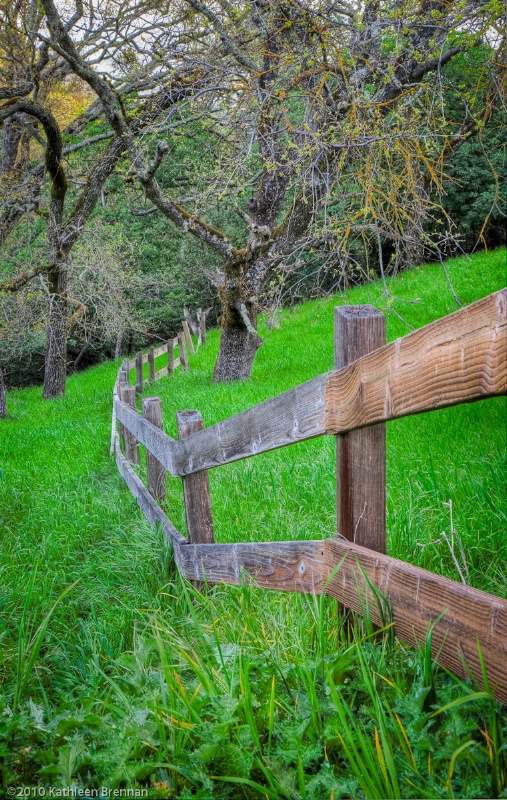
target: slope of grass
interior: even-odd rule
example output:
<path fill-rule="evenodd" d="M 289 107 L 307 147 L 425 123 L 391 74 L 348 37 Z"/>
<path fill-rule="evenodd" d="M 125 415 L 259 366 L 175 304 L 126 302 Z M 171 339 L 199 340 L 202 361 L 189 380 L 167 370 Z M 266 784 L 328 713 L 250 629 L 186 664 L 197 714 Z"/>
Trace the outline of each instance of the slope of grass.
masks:
<path fill-rule="evenodd" d="M 42 403 L 39 388 L 8 393 L 9 418 L 0 423 L 0 509 L 2 528 L 0 611 L 0 744 L 2 785 L 149 787 L 152 797 L 506 797 L 506 713 L 482 694 L 433 667 L 423 652 L 408 651 L 386 636 L 380 646 L 372 645 L 369 623 L 358 623 L 356 641 L 345 639 L 332 601 L 217 586 L 196 602 L 179 578 L 158 534 L 143 519 L 108 455 L 112 385 L 118 365 L 111 363 L 70 378 L 64 399 Z M 453 527 L 461 541 L 467 563 L 460 566 L 471 584 L 507 597 L 505 454 L 506 434 L 505 397 L 392 422 L 388 427 L 388 522 L 389 553 L 458 579 L 458 571 L 441 533 Z M 356 288 L 346 295 L 280 312 L 280 329 L 261 328 L 262 345 L 249 383 L 217 386 L 210 381 L 219 332 L 191 360 L 191 370 L 148 388 L 162 398 L 166 430 L 175 436 L 175 411 L 198 407 L 208 426 L 333 367 L 333 308 L 336 303 L 373 303 L 386 312 L 389 341 L 456 309 L 441 268 L 430 265 L 388 280 L 392 300 L 378 283 Z M 210 471 L 216 541 L 282 540 L 332 535 L 335 529 L 334 441 L 330 436 Z M 505 251 L 448 261 L 447 270 L 460 300 L 467 304 L 505 285 Z M 168 506 L 170 518 L 184 531 L 181 484 L 169 480 Z M 429 715 L 453 700 L 458 704 L 436 716 Z"/>

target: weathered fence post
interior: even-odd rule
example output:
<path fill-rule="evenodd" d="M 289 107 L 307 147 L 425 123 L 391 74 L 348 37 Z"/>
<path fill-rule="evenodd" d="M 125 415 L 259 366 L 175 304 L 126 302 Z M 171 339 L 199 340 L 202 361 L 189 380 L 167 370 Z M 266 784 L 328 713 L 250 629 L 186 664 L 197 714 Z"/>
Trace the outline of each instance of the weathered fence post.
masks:
<path fill-rule="evenodd" d="M 151 495 L 158 501 L 164 501 L 166 498 L 166 471 L 164 466 L 160 463 L 157 458 L 146 449 L 146 459 L 148 478 L 148 489 Z M 163 430 L 161 400 L 157 397 L 143 398 L 142 405 L 142 416 L 158 428 Z"/>
<path fill-rule="evenodd" d="M 149 380 L 154 382 L 155 378 L 155 363 L 154 348 L 149 348 L 148 353 L 149 375 Z"/>
<path fill-rule="evenodd" d="M 180 365 L 182 371 L 188 371 L 188 361 L 185 341 L 184 332 L 179 332 L 178 335 L 178 342 L 180 353 Z"/>
<path fill-rule="evenodd" d="M 386 432 L 385 423 L 380 423 L 337 436 L 337 514 L 338 532 L 350 541 L 382 553 L 386 553 Z M 335 307 L 335 324 L 334 347 L 335 368 L 340 369 L 366 354 L 385 344 L 385 316 L 371 305 Z"/>
<path fill-rule="evenodd" d="M 206 323 L 205 321 L 206 317 L 206 313 L 202 309 L 198 309 L 199 334 L 200 341 L 203 346 L 206 342 Z"/>
<path fill-rule="evenodd" d="M 135 464 L 140 464 L 139 446 L 135 437 L 124 425 L 120 424 L 120 434 L 123 438 L 125 449 L 125 456 L 128 461 Z M 119 387 L 119 394 L 120 400 L 128 405 L 135 410 L 135 401 L 136 387 L 123 383 Z"/>
<path fill-rule="evenodd" d="M 130 384 L 130 362 L 128 358 L 122 360 L 122 363 L 120 377 L 120 383 Z"/>
<path fill-rule="evenodd" d="M 167 361 L 168 375 L 174 375 L 174 340 L 170 339 L 167 343 Z"/>
<path fill-rule="evenodd" d="M 188 323 L 185 319 L 182 324 L 183 326 L 183 330 L 188 347 L 189 353 L 194 354 L 195 352 Z"/>
<path fill-rule="evenodd" d="M 143 356 L 142 352 L 136 352 L 136 391 L 141 394 L 143 387 Z"/>
<path fill-rule="evenodd" d="M 190 544 L 214 544 L 214 537 L 212 511 L 208 472 L 205 470 L 182 478 L 188 538 Z M 176 416 L 179 440 L 199 431 L 205 427 L 201 415 L 196 409 L 177 412 Z"/>

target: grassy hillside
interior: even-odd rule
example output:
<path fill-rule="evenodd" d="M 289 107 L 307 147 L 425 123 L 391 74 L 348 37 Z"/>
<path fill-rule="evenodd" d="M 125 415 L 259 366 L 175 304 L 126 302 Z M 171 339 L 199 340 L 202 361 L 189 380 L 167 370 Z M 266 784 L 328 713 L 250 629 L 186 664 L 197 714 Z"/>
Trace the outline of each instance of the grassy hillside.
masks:
<path fill-rule="evenodd" d="M 372 645 L 368 621 L 359 625 L 354 643 L 345 639 L 332 600 L 216 586 L 202 602 L 179 580 L 159 533 L 146 524 L 108 456 L 112 387 L 118 364 L 109 363 L 70 378 L 66 398 L 42 403 L 38 387 L 8 394 L 9 419 L 0 422 L 0 511 L 2 523 L 0 617 L 0 748 L 2 785 L 149 787 L 151 796 L 216 798 L 461 797 L 507 796 L 507 718 L 504 710 L 418 655 L 386 637 L 381 645 Z M 388 427 L 388 552 L 456 579 L 459 574 L 441 532 L 454 528 L 467 558 L 461 566 L 471 584 L 507 597 L 507 509 L 504 466 L 506 438 L 505 397 L 392 422 Z M 210 382 L 219 332 L 210 332 L 208 343 L 191 361 L 191 371 L 149 387 L 162 398 L 166 430 L 175 436 L 175 411 L 198 407 L 207 426 L 332 368 L 334 304 L 371 302 L 386 312 L 389 341 L 456 309 L 441 267 L 430 265 L 390 280 L 388 299 L 380 283 L 357 288 L 346 295 L 280 312 L 280 329 L 260 328 L 263 339 L 250 383 L 216 386 Z M 209 472 L 217 542 L 327 537 L 335 530 L 334 439 L 324 437 Z M 505 285 L 505 250 L 447 262 L 447 272 L 462 303 L 467 304 Z M 185 531 L 180 481 L 169 480 L 168 514 L 181 531 Z M 433 717 L 428 715 L 455 700 L 455 706 Z"/>

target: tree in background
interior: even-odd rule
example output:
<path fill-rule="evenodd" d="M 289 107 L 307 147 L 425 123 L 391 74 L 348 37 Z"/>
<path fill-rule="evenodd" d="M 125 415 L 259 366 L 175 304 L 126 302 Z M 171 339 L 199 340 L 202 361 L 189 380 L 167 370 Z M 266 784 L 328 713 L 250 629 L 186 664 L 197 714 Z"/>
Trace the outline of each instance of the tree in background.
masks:
<path fill-rule="evenodd" d="M 37 0 L 21 0 L 15 4 L 1 2 L 0 9 L 0 121 L 3 125 L 1 165 L 0 243 L 5 243 L 27 215 L 45 218 L 45 246 L 40 249 L 40 260 L 21 272 L 10 276 L 0 286 L 2 292 L 16 292 L 37 276 L 42 276 L 47 303 L 46 346 L 43 398 L 64 394 L 67 368 L 67 339 L 69 328 L 85 311 L 86 305 L 79 300 L 74 304 L 68 292 L 70 252 L 82 234 L 107 180 L 116 168 L 126 149 L 126 139 L 109 131 L 86 137 L 86 127 L 102 113 L 101 105 L 82 89 L 87 85 L 75 76 L 66 60 L 47 44 L 44 13 Z M 80 56 L 92 63 L 101 63 L 107 55 L 108 69 L 115 65 L 114 81 L 103 77 L 122 115 L 128 114 L 122 97 L 132 98 L 130 130 L 132 137 L 141 136 L 165 110 L 181 100 L 191 89 L 191 82 L 163 67 L 150 49 L 164 46 L 166 34 L 154 10 L 156 3 L 138 3 L 93 11 L 84 23 L 81 4 L 63 26 L 67 36 L 76 27 Z M 109 141 L 106 148 L 95 154 L 79 184 L 74 180 L 65 157 L 103 140 Z M 77 80 L 81 96 L 89 97 L 86 110 L 82 114 L 70 112 L 71 124 L 63 115 L 60 101 L 58 113 L 53 108 L 56 98 L 68 97 L 71 87 Z M 65 146 L 64 136 L 78 137 L 78 141 Z M 32 163 L 30 151 L 31 146 L 41 156 Z M 117 17 L 121 10 L 122 32 L 118 32 Z M 149 17 L 143 26 L 143 13 Z"/>
<path fill-rule="evenodd" d="M 381 242 L 390 241 L 395 263 L 412 262 L 422 242 L 430 246 L 423 222 L 436 208 L 427 188 L 440 184 L 445 163 L 488 117 L 487 107 L 468 109 L 460 119 L 448 120 L 441 109 L 444 86 L 443 69 L 454 57 L 477 46 L 489 30 L 502 25 L 497 4 L 473 2 L 458 4 L 436 0 L 407 0 L 394 5 L 374 0 L 361 4 L 312 0 L 257 0 L 232 4 L 221 0 L 196 0 L 157 6 L 168 27 L 178 27 L 177 46 L 160 50 L 160 62 L 203 67 L 207 75 L 206 91 L 193 96 L 188 122 L 205 117 L 215 150 L 215 167 L 206 178 L 206 188 L 184 205 L 165 192 L 156 175 L 169 147 L 160 137 L 150 150 L 136 140 L 114 93 L 78 48 L 52 0 L 43 0 L 53 47 L 97 94 L 110 127 L 125 141 L 134 171 L 150 203 L 180 228 L 193 234 L 219 255 L 223 266 L 215 277 L 222 304 L 220 348 L 214 374 L 216 381 L 248 378 L 260 340 L 255 328 L 265 286 L 278 274 L 283 274 L 306 252 L 331 245 L 345 272 L 350 266 L 354 242 L 361 241 L 367 251 L 376 248 L 381 273 L 385 274 Z M 208 222 L 216 204 L 224 208 L 234 202 L 244 225 L 242 246 L 234 245 L 224 231 Z"/>
<path fill-rule="evenodd" d="M 350 274 L 379 272 L 413 263 L 426 251 L 441 256 L 442 231 L 431 221 L 443 214 L 440 201 L 448 163 L 477 131 L 484 131 L 502 90 L 501 43 L 485 38 L 503 30 L 498 4 L 406 0 L 395 5 L 374 0 L 361 4 L 315 0 L 242 0 L 233 4 L 220 0 L 182 0 L 178 3 L 125 1 L 120 5 L 77 3 L 73 14 L 49 0 L 39 6 L 27 2 L 26 10 L 43 7 L 36 34 L 30 33 L 31 65 L 44 55 L 66 80 L 71 72 L 96 98 L 83 115 L 64 130 L 59 167 L 64 156 L 98 146 L 103 139 L 111 143 L 99 152 L 90 172 L 81 168 L 83 188 L 70 183 L 61 203 L 62 220 L 54 249 L 60 265 L 39 263 L 9 284 L 17 287 L 38 272 L 53 279 L 48 330 L 47 375 L 58 362 L 58 376 L 44 396 L 63 392 L 65 357 L 64 327 L 57 320 L 71 320 L 79 309 L 69 309 L 67 289 L 70 249 L 79 238 L 107 179 L 127 155 L 131 165 L 129 179 L 138 181 L 149 204 L 135 211 L 140 215 L 156 211 L 209 248 L 212 277 L 221 299 L 221 343 L 214 375 L 217 380 L 248 378 L 258 346 L 257 317 L 267 295 L 316 258 L 346 280 Z M 0 116 L 17 121 L 28 138 L 37 128 L 48 159 L 47 133 L 37 116 L 27 114 L 12 94 L 28 87 L 33 68 L 0 91 Z M 479 79 L 472 71 L 468 95 L 473 99 L 448 116 L 449 97 L 462 91 L 446 74 L 454 59 L 482 47 L 487 54 Z M 40 211 L 40 199 L 34 205 L 8 202 L 6 218 Z M 44 176 L 44 167 L 30 164 L 28 178 Z M 181 179 L 194 158 L 192 179 Z M 180 163 L 181 141 L 186 141 L 187 154 Z"/>

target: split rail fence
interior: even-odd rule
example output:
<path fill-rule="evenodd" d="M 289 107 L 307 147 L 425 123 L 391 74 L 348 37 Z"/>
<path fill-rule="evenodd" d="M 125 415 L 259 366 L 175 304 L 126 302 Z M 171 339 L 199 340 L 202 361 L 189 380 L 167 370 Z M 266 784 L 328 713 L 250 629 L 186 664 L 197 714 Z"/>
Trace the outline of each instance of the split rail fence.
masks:
<path fill-rule="evenodd" d="M 507 290 L 500 291 L 389 344 L 385 344 L 385 317 L 371 306 L 348 306 L 335 308 L 335 369 L 205 429 L 199 411 L 178 411 L 178 441 L 164 433 L 159 398 L 143 398 L 143 416 L 135 412 L 135 388 L 128 385 L 128 370 L 120 370 L 114 392 L 113 443 L 117 466 L 148 521 L 161 524 L 166 540 L 172 543 L 175 561 L 184 578 L 196 582 L 239 584 L 246 579 L 265 589 L 327 594 L 359 614 L 367 608 L 374 623 L 384 625 L 382 602 L 387 601 L 397 637 L 416 647 L 425 641 L 429 626 L 433 625 L 433 654 L 442 665 L 464 678 L 472 676 L 483 686 L 481 658 L 497 699 L 507 705 L 507 600 L 435 574 L 386 555 L 385 495 L 386 489 L 385 422 L 406 416 L 507 393 Z M 322 435 L 337 437 L 337 537 L 320 540 L 223 544 L 215 543 L 208 469 Z M 158 503 L 166 499 L 166 472 L 182 480 L 188 539 L 176 529 Z M 131 465 L 139 462 L 139 442 L 147 449 L 148 488 Z"/>

